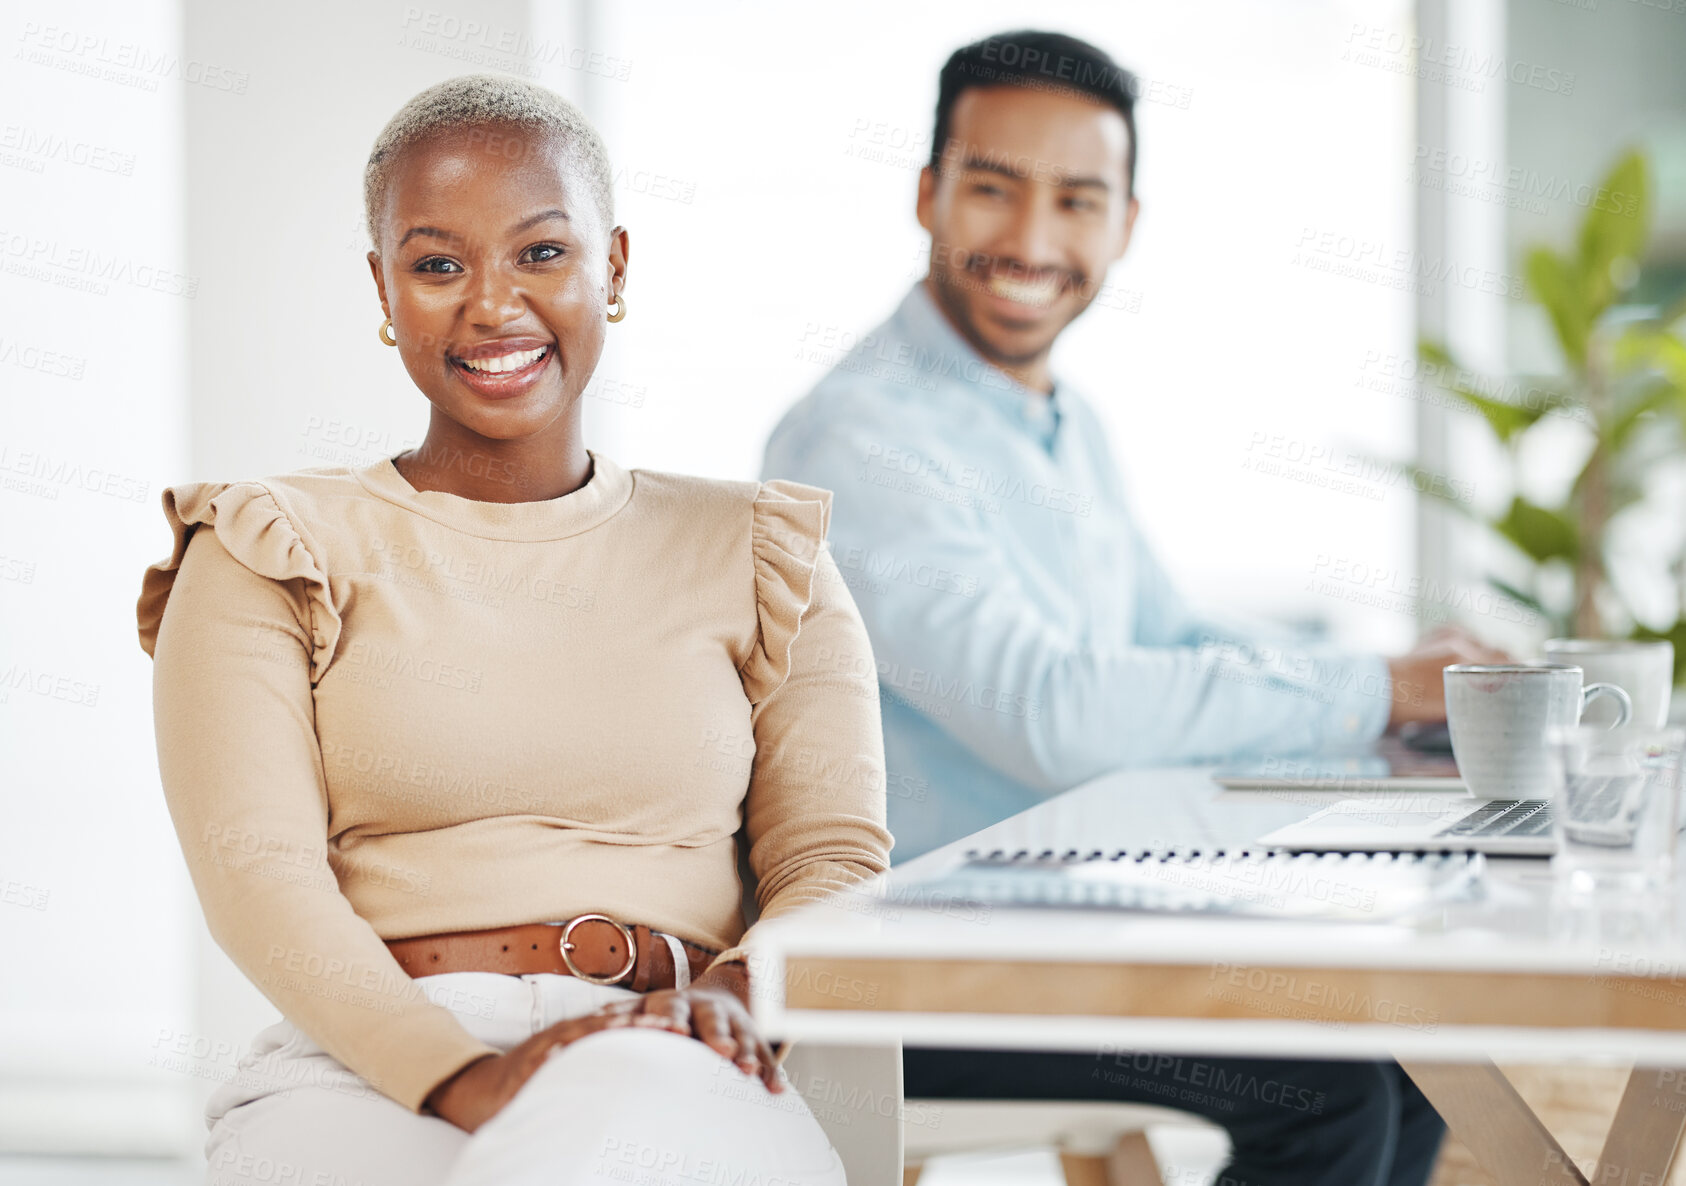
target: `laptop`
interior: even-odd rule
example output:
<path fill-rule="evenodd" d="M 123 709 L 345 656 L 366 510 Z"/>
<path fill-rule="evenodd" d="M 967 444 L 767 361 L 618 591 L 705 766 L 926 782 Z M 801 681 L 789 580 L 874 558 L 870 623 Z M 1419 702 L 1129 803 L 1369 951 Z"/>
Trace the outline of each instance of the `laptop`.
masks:
<path fill-rule="evenodd" d="M 1551 856 L 1556 847 L 1551 803 L 1537 798 L 1476 800 L 1466 796 L 1417 795 L 1340 801 L 1304 820 L 1261 837 L 1259 843 L 1295 852 L 1413 852 L 1458 851 L 1517 856 Z M 1651 776 L 1646 773 L 1590 773 L 1573 779 L 1575 818 L 1568 826 L 1570 838 L 1580 844 L 1625 848 L 1633 846 L 1645 807 Z"/>
<path fill-rule="evenodd" d="M 1297 852 L 1477 852 L 1500 856 L 1549 857 L 1555 850 L 1550 803 L 1544 799 L 1478 800 L 1466 795 L 1450 796 L 1421 794 L 1383 799 L 1344 800 L 1260 838 L 1258 844 Z"/>

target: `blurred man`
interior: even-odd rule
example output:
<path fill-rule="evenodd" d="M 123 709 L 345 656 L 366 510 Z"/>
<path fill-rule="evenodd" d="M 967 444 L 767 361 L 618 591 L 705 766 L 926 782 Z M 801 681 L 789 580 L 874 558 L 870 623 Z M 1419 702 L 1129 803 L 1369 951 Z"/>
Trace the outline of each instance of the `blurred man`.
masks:
<path fill-rule="evenodd" d="M 1389 724 L 1443 717 L 1441 667 L 1497 654 L 1452 631 L 1399 658 L 1331 652 L 1192 613 L 1135 526 L 1119 472 L 1091 406 L 1049 367 L 1056 337 L 1097 298 L 1109 267 L 1125 253 L 1137 213 L 1132 77 L 1091 46 L 1054 35 L 1006 34 L 959 51 L 942 72 L 932 162 L 920 173 L 916 217 L 931 235 L 928 274 L 775 428 L 762 470 L 835 490 L 830 540 L 870 630 L 881 682 L 896 858 L 901 861 L 1016 813 L 1050 795 L 1117 768 L 1307 750 L 1377 738 Z M 1132 441 L 1134 449 L 1178 449 L 1199 465 L 1198 445 L 1180 441 Z"/>
<path fill-rule="evenodd" d="M 835 491 L 830 541 L 872 636 L 874 655 L 837 658 L 878 665 L 897 860 L 905 859 L 1004 819 L 1053 794 L 1116 768 L 1306 750 L 1375 739 L 1391 724 L 1442 717 L 1442 666 L 1497 657 L 1465 634 L 1447 631 L 1399 658 L 1339 653 L 1192 613 L 1137 530 L 1101 426 L 1087 403 L 1049 368 L 1058 334 L 1096 300 L 1109 267 L 1124 255 L 1136 217 L 1134 78 L 1094 46 L 1059 34 L 1017 31 L 958 49 L 940 75 L 932 158 L 919 177 L 916 216 L 931 237 L 927 276 L 780 423 L 767 446 L 762 476 L 793 478 Z M 1223 1183 L 1423 1183 L 1442 1134 L 1439 1119 L 1394 1064 L 1203 1060 L 1330 1101 L 1315 1113 L 1253 1098 L 1227 1098 L 1204 1110 L 1232 1133 L 1236 1153 Z M 1177 1073 L 1151 1058 L 1127 1075 L 1101 1075 L 1090 1055 L 908 1050 L 907 1094 L 925 1097 L 1163 1099 Z M 1185 442 L 1133 442 L 1135 448 L 1187 447 Z"/>

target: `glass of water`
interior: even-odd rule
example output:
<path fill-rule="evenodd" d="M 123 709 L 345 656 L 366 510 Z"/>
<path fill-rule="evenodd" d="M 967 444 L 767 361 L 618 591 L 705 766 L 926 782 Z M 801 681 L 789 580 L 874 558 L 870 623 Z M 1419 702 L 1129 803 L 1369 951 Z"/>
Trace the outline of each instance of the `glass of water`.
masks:
<path fill-rule="evenodd" d="M 1560 884 L 1573 894 L 1641 893 L 1666 889 L 1672 882 L 1677 831 L 1680 823 L 1682 753 L 1686 748 L 1686 728 L 1670 727 L 1660 729 L 1575 725 L 1553 727 L 1547 731 L 1547 784 L 1557 848 L 1552 867 Z"/>

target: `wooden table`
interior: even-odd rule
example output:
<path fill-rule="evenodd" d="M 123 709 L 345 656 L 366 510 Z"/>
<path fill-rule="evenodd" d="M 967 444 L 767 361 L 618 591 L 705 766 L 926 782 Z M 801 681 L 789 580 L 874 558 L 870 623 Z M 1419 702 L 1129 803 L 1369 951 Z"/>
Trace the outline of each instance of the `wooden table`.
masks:
<path fill-rule="evenodd" d="M 950 869 L 971 850 L 1087 851 L 1150 846 L 1239 846 L 1345 795 L 1302 791 L 1225 791 L 1201 768 L 1111 774 L 965 839 L 904 864 L 869 889 L 782 919 L 767 928 L 758 978 L 785 991 L 761 996 L 755 1013 L 770 1036 L 828 1042 L 1000 1048 L 1398 1059 L 1477 1159 L 1505 1185 L 1596 1182 L 1640 1186 L 1664 1182 L 1686 1119 L 1686 1024 L 1686 929 L 1679 895 L 1635 908 L 1569 909 L 1555 899 L 1548 861 L 1489 858 L 1486 895 L 1403 922 L 1295 922 L 1073 910 L 1010 910 L 961 904 L 916 908 L 885 901 L 888 887 Z M 1515 1061 L 1618 1063 L 1635 1067 L 1596 1168 L 1576 1166 L 1490 1059 Z"/>

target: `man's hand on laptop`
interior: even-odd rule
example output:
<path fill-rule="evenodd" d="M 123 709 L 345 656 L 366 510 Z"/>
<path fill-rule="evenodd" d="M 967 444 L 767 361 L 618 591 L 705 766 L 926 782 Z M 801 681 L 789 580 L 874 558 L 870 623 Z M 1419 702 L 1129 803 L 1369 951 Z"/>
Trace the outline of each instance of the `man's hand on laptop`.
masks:
<path fill-rule="evenodd" d="M 1504 663 L 1512 661 L 1505 652 L 1485 644 L 1460 627 L 1443 626 L 1425 635 L 1409 653 L 1387 660 L 1392 684 L 1392 707 L 1389 722 L 1389 730 L 1411 721 L 1440 721 L 1445 719 L 1443 667 L 1463 663 Z"/>

